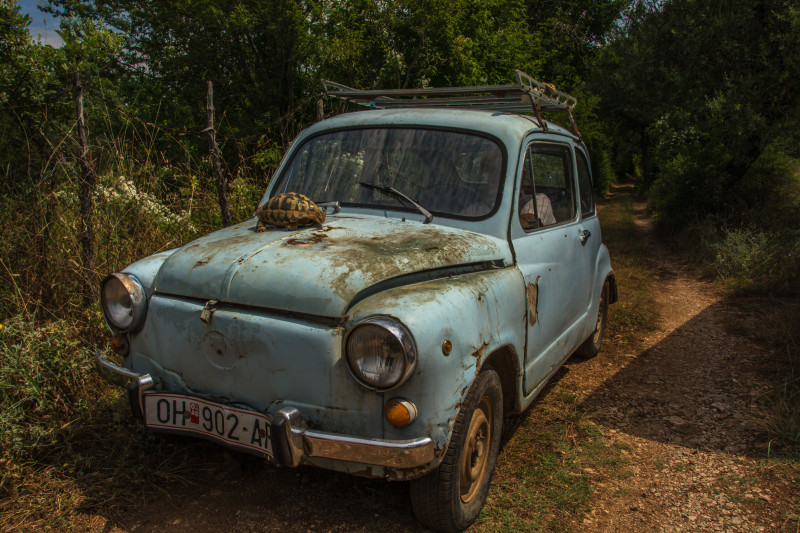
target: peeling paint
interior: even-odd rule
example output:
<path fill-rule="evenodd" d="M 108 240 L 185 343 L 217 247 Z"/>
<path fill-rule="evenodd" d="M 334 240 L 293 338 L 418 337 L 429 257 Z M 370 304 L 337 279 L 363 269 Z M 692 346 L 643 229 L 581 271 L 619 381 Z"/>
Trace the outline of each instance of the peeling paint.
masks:
<path fill-rule="evenodd" d="M 283 244 L 283 246 L 292 245 L 300 246 L 303 247 L 307 247 L 312 246 L 313 242 L 309 240 L 290 239 Z"/>
<path fill-rule="evenodd" d="M 489 346 L 489 342 L 483 342 L 480 347 L 476 348 L 471 355 L 476 358 L 475 375 L 477 376 L 480 370 L 481 364 L 482 359 Z"/>
<path fill-rule="evenodd" d="M 207 264 L 213 259 L 213 255 L 212 255 L 197 261 L 192 268 L 192 269 L 203 266 Z"/>
<path fill-rule="evenodd" d="M 534 283 L 529 283 L 526 288 L 528 304 L 528 321 L 531 326 L 535 325 L 538 319 L 538 304 L 539 288 L 538 283 L 542 276 L 537 276 L 537 277 Z"/>

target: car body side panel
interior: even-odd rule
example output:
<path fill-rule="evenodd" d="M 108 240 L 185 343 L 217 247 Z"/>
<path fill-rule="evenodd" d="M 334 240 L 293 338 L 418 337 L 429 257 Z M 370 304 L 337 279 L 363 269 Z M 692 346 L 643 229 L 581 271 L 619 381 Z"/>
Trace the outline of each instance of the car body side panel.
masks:
<path fill-rule="evenodd" d="M 384 421 L 384 438 L 405 439 L 425 435 L 431 436 L 438 448 L 446 448 L 460 404 L 486 359 L 496 350 L 506 346 L 510 353 L 522 354 L 524 346 L 525 295 L 521 276 L 516 268 L 510 267 L 440 279 L 391 289 L 361 302 L 352 309 L 347 321 L 350 325 L 375 314 L 392 316 L 403 322 L 413 334 L 418 352 L 418 365 L 412 377 L 399 388 L 385 393 L 386 399 L 397 397 L 408 399 L 417 405 L 419 417 L 410 427 L 398 429 Z M 449 339 L 453 347 L 449 355 L 443 354 L 442 343 Z"/>
<path fill-rule="evenodd" d="M 601 243 L 595 260 L 594 273 L 594 277 L 592 281 L 592 293 L 588 309 L 588 315 L 591 319 L 587 321 L 583 337 L 587 339 L 594 330 L 595 323 L 593 319 L 596 317 L 595 313 L 599 304 L 599 299 L 603 285 L 608 277 L 614 275 L 613 270 L 611 265 L 609 253 L 605 245 Z"/>

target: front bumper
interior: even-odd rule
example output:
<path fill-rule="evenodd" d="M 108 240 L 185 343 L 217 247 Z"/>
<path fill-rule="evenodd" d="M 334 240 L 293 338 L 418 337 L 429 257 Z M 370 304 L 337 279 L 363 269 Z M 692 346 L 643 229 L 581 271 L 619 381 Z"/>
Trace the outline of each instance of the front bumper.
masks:
<path fill-rule="evenodd" d="M 314 464 L 315 458 L 356 463 L 394 469 L 413 469 L 429 464 L 435 459 L 434 444 L 429 437 L 407 440 L 392 440 L 368 439 L 308 429 L 302 414 L 297 408 L 289 406 L 281 409 L 272 416 L 271 429 L 273 451 L 277 464 L 294 467 L 304 463 Z M 140 374 L 121 367 L 104 358 L 96 350 L 95 361 L 99 374 L 112 384 L 127 387 L 134 414 L 141 417 L 143 410 L 143 392 L 156 385 L 150 374 Z"/>

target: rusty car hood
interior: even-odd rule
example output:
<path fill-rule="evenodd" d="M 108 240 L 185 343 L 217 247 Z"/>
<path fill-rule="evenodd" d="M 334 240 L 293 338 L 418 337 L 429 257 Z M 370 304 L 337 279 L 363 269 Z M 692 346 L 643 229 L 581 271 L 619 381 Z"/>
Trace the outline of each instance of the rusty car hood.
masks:
<path fill-rule="evenodd" d="M 381 282 L 410 274 L 463 265 L 512 263 L 507 242 L 480 234 L 444 226 L 365 215 L 331 216 L 326 224 L 296 231 L 273 228 L 261 233 L 255 231 L 255 221 L 251 220 L 218 231 L 187 244 L 170 255 L 159 270 L 154 285 L 155 292 L 191 298 L 220 301 L 225 303 L 329 317 L 343 316 L 354 297 Z"/>

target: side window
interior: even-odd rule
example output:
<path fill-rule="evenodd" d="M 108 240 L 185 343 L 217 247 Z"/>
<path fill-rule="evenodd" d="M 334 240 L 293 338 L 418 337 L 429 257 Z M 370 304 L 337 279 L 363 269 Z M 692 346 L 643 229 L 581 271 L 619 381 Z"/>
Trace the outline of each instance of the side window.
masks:
<path fill-rule="evenodd" d="M 520 225 L 527 231 L 566 222 L 575 218 L 576 206 L 573 183 L 571 150 L 568 146 L 552 143 L 534 143 L 529 146 L 525 158 L 521 183 L 519 210 Z"/>
<path fill-rule="evenodd" d="M 577 168 L 580 193 L 581 211 L 584 218 L 589 217 L 595 214 L 595 206 L 592 189 L 592 181 L 588 163 L 584 154 L 579 150 L 577 150 Z"/>

